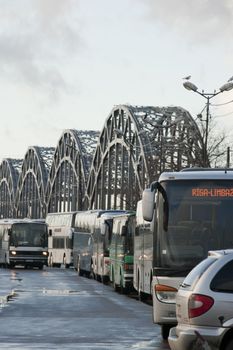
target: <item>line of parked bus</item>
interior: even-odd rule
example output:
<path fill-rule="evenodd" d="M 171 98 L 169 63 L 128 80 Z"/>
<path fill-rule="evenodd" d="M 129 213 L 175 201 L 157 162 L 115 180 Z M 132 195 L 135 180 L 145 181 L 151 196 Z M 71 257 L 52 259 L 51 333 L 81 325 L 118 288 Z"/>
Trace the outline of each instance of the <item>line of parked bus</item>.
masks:
<path fill-rule="evenodd" d="M 207 256 L 209 250 L 233 248 L 233 223 L 232 219 L 233 197 L 233 171 L 228 169 L 187 169 L 180 172 L 162 173 L 158 181 L 152 183 L 151 187 L 143 192 L 142 200 L 138 202 L 136 212 L 117 210 L 92 210 L 83 212 L 61 213 L 51 213 L 47 215 L 46 222 L 39 220 L 0 220 L 0 263 L 13 267 L 19 263 L 27 265 L 34 264 L 41 268 L 45 262 L 50 266 L 59 266 L 63 263 L 66 268 L 73 264 L 79 275 L 93 276 L 96 280 L 104 282 L 110 280 L 117 291 L 128 292 L 133 286 L 141 298 L 152 295 L 153 303 L 153 317 L 154 323 L 160 324 L 163 338 L 168 338 L 169 329 L 176 324 L 175 299 L 178 288 L 187 274 L 193 267 Z M 40 243 L 30 243 L 31 239 L 37 237 Z M 33 234 L 29 231 L 38 232 Z"/>
<path fill-rule="evenodd" d="M 48 214 L 46 221 L 48 225 L 48 265 L 52 267 L 64 265 L 68 268 L 72 263 L 80 276 L 92 276 L 98 281 L 105 283 L 111 281 L 116 291 L 118 288 L 123 292 L 129 292 L 133 287 L 134 243 L 134 235 L 136 219 L 135 212 L 131 211 L 117 210 L 89 210 L 89 211 L 65 213 L 52 213 Z"/>
<path fill-rule="evenodd" d="M 176 324 L 175 300 L 177 291 L 185 276 L 202 260 L 207 256 L 209 250 L 233 248 L 233 223 L 232 219 L 233 197 L 233 169 L 203 169 L 199 168 L 161 174 L 159 180 L 152 183 L 149 189 L 144 190 L 142 200 L 138 202 L 136 215 L 130 212 L 94 211 L 83 213 L 77 213 L 73 225 L 70 229 L 73 233 L 73 257 L 74 265 L 80 275 L 91 274 L 98 280 L 105 281 L 109 278 L 115 288 L 126 292 L 133 285 L 139 296 L 144 297 L 152 294 L 153 304 L 153 322 L 160 325 L 164 340 L 168 337 L 170 328 Z M 54 251 L 49 242 L 49 252 L 51 258 L 50 248 Z M 67 256 L 63 256 L 66 264 Z M 51 261 L 56 264 L 52 256 Z"/>

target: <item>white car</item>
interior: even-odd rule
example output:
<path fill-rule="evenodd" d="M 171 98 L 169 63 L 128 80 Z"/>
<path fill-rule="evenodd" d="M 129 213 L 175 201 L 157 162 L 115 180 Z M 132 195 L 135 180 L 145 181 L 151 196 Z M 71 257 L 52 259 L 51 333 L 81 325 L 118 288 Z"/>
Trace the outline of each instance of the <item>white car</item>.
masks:
<path fill-rule="evenodd" d="M 180 287 L 177 294 L 176 301 L 176 312 L 178 324 L 170 330 L 168 341 L 172 350 L 190 350 L 198 348 L 202 349 L 221 350 L 233 350 L 233 250 L 213 251 L 209 253 L 208 257 L 196 266 L 187 276 Z M 200 342 L 200 347 L 196 346 Z"/>

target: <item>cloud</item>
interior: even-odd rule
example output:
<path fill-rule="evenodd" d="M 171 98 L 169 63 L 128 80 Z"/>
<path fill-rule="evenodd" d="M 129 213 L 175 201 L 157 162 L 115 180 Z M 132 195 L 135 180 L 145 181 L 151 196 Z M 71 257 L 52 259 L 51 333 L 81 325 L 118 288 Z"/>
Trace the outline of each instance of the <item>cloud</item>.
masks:
<path fill-rule="evenodd" d="M 203 44 L 207 44 L 211 41 L 216 41 L 216 39 L 228 39 L 232 36 L 233 26 L 233 4 L 232 0 L 184 0 L 144 0 L 144 3 L 149 11 L 147 17 L 151 20 L 156 20 L 165 25 L 168 30 L 182 33 L 184 38 L 188 38 L 190 41 Z"/>
<path fill-rule="evenodd" d="M 8 2 L 0 1 L 0 71 L 3 76 L 25 84 L 30 86 L 52 91 L 51 95 L 55 95 L 68 90 L 68 83 L 65 74 L 65 68 L 69 63 L 70 56 L 76 54 L 82 45 L 78 32 L 78 25 L 74 15 L 78 7 L 78 1 L 70 0 L 51 0 L 47 1 L 41 0 L 24 0 Z"/>

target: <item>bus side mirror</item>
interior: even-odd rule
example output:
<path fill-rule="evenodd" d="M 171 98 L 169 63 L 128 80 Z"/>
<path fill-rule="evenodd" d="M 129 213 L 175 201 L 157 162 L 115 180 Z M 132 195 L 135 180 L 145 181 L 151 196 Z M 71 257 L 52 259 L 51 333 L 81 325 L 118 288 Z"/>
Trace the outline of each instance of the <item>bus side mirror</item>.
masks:
<path fill-rule="evenodd" d="M 8 235 L 10 236 L 12 233 L 12 229 L 10 227 L 8 230 Z"/>
<path fill-rule="evenodd" d="M 155 207 L 155 190 L 151 190 L 151 188 L 147 189 L 146 188 L 143 192 L 142 199 L 142 211 L 143 219 L 150 222 L 152 221 Z"/>
<path fill-rule="evenodd" d="M 128 232 L 127 227 L 128 226 L 124 225 L 121 227 L 121 234 L 120 232 L 121 236 L 126 236 L 127 234 L 127 230 Z"/>
<path fill-rule="evenodd" d="M 49 234 L 50 238 L 52 235 L 52 231 L 53 230 L 49 229 Z"/>

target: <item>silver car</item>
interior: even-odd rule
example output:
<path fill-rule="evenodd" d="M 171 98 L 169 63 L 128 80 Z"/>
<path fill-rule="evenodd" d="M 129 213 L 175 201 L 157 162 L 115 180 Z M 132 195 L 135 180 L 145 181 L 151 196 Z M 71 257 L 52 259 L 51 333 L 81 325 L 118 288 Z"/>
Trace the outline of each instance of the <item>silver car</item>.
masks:
<path fill-rule="evenodd" d="M 225 350 L 233 350 L 233 250 L 215 251 L 209 252 L 208 257 L 196 266 L 188 275 L 183 282 L 178 291 L 176 299 L 176 311 L 178 324 L 170 330 L 168 341 L 172 350 L 212 349 Z"/>

